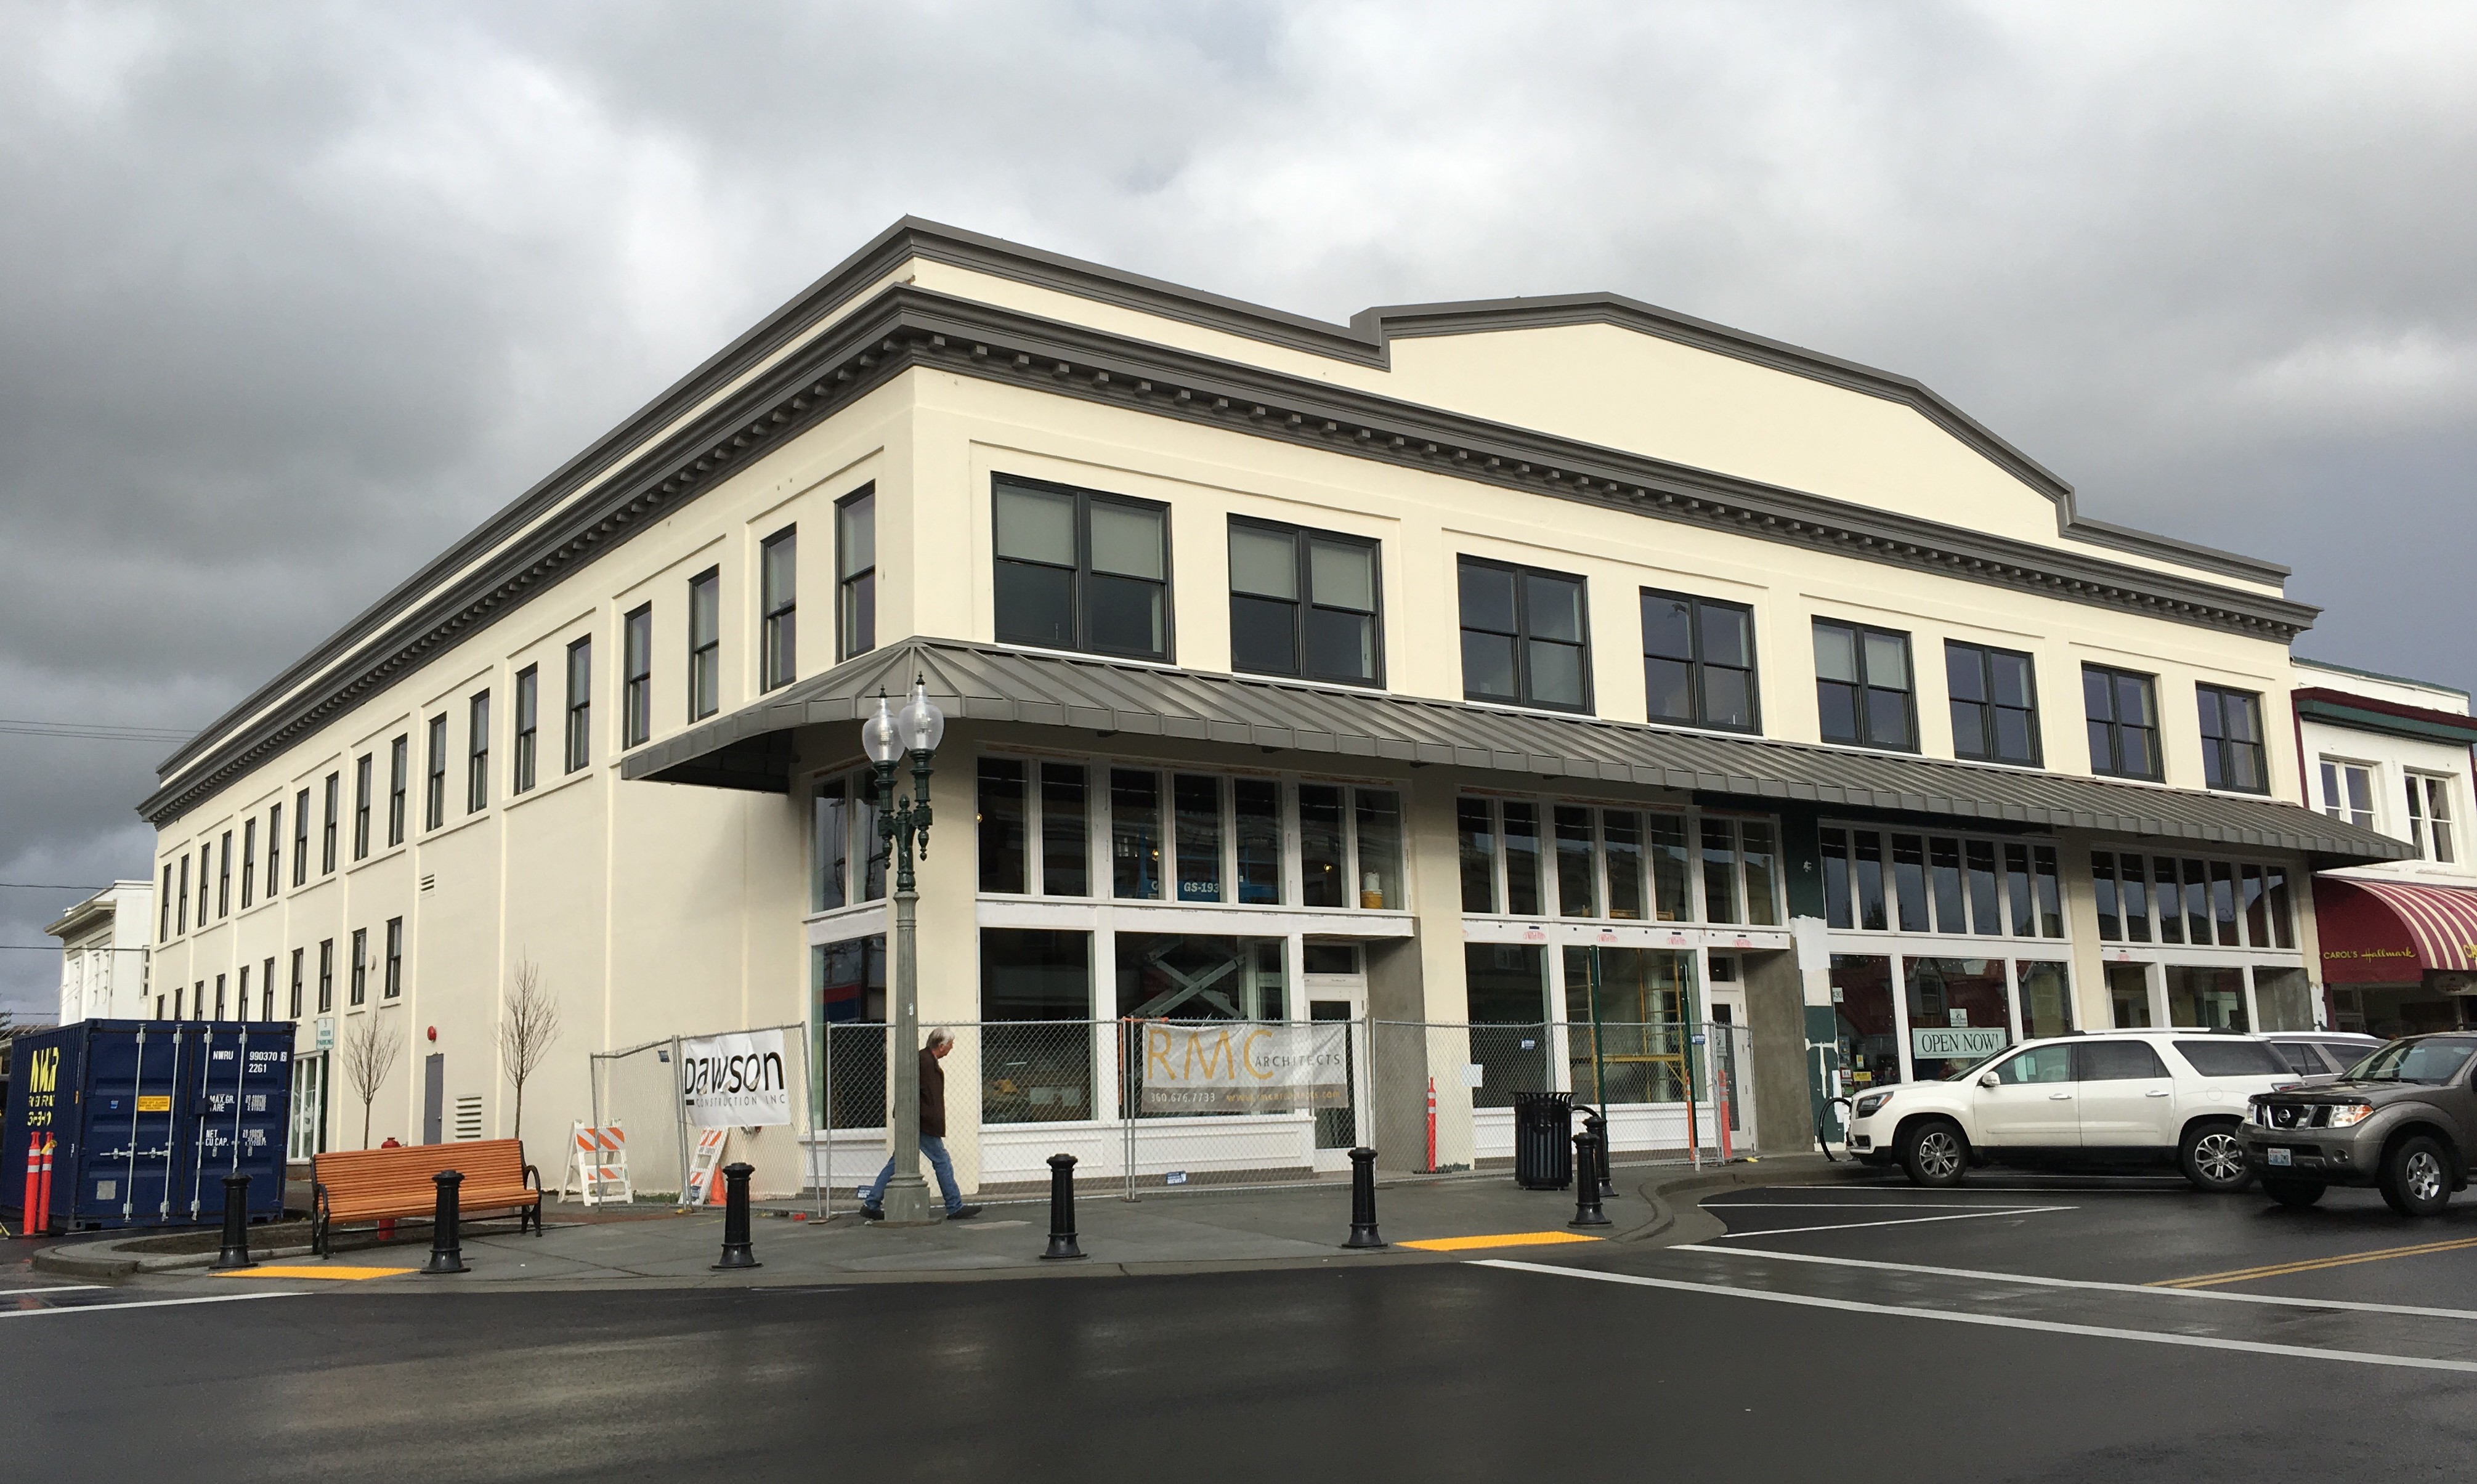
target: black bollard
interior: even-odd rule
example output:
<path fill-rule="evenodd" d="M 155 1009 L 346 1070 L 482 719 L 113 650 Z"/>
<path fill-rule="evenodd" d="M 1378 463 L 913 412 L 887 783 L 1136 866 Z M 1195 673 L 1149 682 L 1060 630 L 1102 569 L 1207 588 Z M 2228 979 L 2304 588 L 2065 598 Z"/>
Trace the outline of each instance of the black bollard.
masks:
<path fill-rule="evenodd" d="M 210 1270 L 219 1271 L 248 1269 L 258 1266 L 249 1253 L 246 1235 L 248 1192 L 251 1176 L 234 1171 L 223 1176 L 224 1197 L 222 1245 L 218 1257 L 210 1267 Z"/>
<path fill-rule="evenodd" d="M 1348 1156 L 1352 1163 L 1352 1214 L 1349 1237 L 1343 1245 L 1347 1248 L 1367 1249 L 1381 1248 L 1388 1245 L 1379 1233 L 1376 1213 L 1373 1169 L 1376 1153 L 1372 1148 L 1359 1147 L 1351 1150 Z"/>
<path fill-rule="evenodd" d="M 429 1258 L 421 1271 L 427 1274 L 461 1273 L 468 1270 L 461 1256 L 460 1194 L 463 1174 L 451 1170 L 436 1172 L 433 1177 L 437 1193 L 434 1216 L 434 1239 Z"/>
<path fill-rule="evenodd" d="M 1601 1196 L 1606 1199 L 1615 1195 L 1611 1176 L 1610 1149 L 1606 1119 L 1602 1113 L 1595 1111 L 1586 1117 L 1585 1127 L 1593 1137 L 1598 1153 L 1597 1175 Z"/>
<path fill-rule="evenodd" d="M 1575 1215 L 1568 1224 L 1576 1227 L 1612 1225 L 1601 1205 L 1600 1183 L 1596 1175 L 1600 1169 L 1596 1136 L 1588 1128 L 1575 1136 L 1577 1207 Z"/>
<path fill-rule="evenodd" d="M 1047 1163 L 1052 1172 L 1050 1228 L 1047 1247 L 1041 1255 L 1043 1259 L 1064 1260 L 1085 1258 L 1078 1242 L 1074 1203 L 1073 1170 L 1078 1161 L 1074 1155 L 1060 1153 L 1049 1157 Z"/>
<path fill-rule="evenodd" d="M 713 1267 L 715 1270 L 752 1269 L 762 1265 L 752 1254 L 748 1186 L 754 1168 L 741 1161 L 723 1167 L 726 1189 L 725 1225 L 720 1259 Z"/>

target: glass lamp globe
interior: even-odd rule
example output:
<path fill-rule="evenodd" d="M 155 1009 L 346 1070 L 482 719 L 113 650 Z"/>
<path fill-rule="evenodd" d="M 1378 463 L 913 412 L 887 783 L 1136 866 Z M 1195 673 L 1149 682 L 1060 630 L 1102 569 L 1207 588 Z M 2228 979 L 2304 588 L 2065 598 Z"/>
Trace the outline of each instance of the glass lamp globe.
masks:
<path fill-rule="evenodd" d="M 931 702 L 925 692 L 925 677 L 915 681 L 914 691 L 895 722 L 898 730 L 912 752 L 923 754 L 934 752 L 941 741 L 945 719 L 941 711 Z"/>
<path fill-rule="evenodd" d="M 881 692 L 876 711 L 863 725 L 862 736 L 864 750 L 873 763 L 889 766 L 900 757 L 904 749 L 896 719 L 889 708 L 888 698 Z"/>

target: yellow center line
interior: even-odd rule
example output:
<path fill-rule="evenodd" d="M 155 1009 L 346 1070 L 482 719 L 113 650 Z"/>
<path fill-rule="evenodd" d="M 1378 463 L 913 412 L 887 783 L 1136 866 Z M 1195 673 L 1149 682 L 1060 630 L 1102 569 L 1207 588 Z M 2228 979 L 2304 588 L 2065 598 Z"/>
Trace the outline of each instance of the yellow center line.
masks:
<path fill-rule="evenodd" d="M 418 1270 L 408 1268 L 341 1266 L 321 1264 L 288 1266 L 263 1265 L 253 1269 L 225 1270 L 210 1274 L 220 1277 L 258 1277 L 298 1279 L 321 1279 L 344 1281 L 373 1279 L 413 1272 Z"/>
<path fill-rule="evenodd" d="M 2145 1286 L 2167 1288 L 2189 1289 L 2260 1279 L 2357 1264 L 2477 1247 L 2477 1238 L 2425 1244 L 2271 1265 L 2169 1280 L 2160 1280 Z"/>
<path fill-rule="evenodd" d="M 1434 1251 L 1459 1251 L 1501 1247 L 1539 1245 L 1601 1241 L 1596 1237 L 1560 1230 L 1445 1238 L 1400 1242 L 1394 1245 L 1402 1247 Z"/>

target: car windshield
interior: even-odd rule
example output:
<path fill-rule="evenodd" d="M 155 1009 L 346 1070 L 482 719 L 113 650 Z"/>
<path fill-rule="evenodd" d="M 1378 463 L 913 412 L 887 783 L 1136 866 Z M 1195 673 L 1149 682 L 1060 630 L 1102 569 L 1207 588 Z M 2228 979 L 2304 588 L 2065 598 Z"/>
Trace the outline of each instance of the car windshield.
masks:
<path fill-rule="evenodd" d="M 2439 1085 L 2454 1080 L 2477 1051 L 2477 1044 L 2457 1040 L 2414 1040 L 2392 1043 L 2359 1064 L 2346 1074 L 2352 1080 L 2399 1082 Z"/>

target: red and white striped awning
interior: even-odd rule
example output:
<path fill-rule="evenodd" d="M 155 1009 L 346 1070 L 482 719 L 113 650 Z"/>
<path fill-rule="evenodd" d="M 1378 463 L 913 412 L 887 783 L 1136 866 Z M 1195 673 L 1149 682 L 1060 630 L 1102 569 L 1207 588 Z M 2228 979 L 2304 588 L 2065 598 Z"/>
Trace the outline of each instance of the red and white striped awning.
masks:
<path fill-rule="evenodd" d="M 2320 874 L 2314 881 L 2316 918 L 2325 980 L 2334 983 L 2396 983 L 2419 981 L 2427 969 L 2463 972 L 2477 970 L 2477 890 Z"/>

